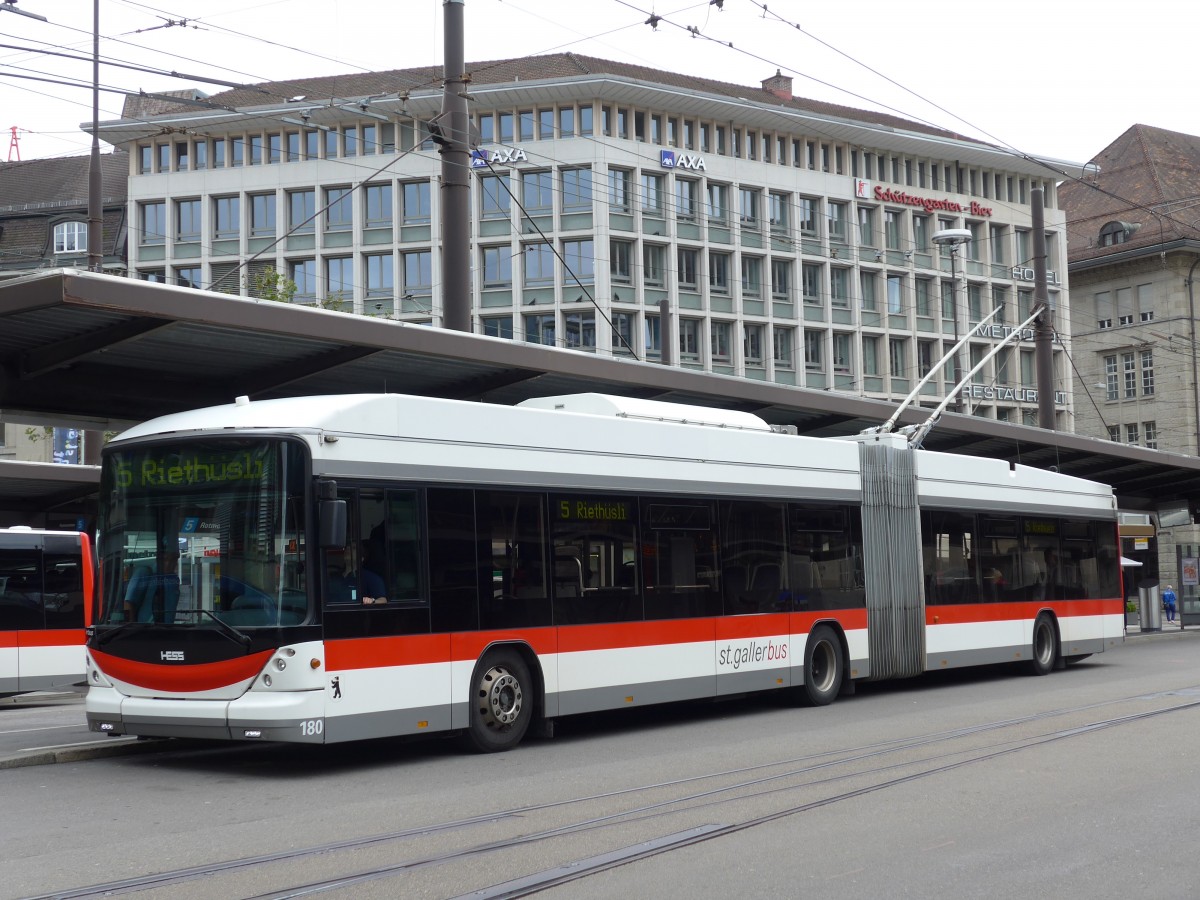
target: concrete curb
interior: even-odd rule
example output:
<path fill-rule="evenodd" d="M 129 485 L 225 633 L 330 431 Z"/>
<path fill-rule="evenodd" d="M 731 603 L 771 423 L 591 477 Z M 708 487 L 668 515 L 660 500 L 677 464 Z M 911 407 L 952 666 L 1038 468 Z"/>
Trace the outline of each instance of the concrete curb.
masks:
<path fill-rule="evenodd" d="M 113 738 L 109 744 L 85 745 L 11 756 L 0 758 L 0 770 L 59 763 L 65 763 L 159 751 L 169 739 L 158 738 L 142 740 L 135 738 Z"/>

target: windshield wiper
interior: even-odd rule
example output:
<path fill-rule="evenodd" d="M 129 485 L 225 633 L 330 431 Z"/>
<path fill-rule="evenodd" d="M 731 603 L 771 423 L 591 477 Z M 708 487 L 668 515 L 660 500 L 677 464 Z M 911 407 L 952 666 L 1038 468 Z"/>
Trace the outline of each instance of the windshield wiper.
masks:
<path fill-rule="evenodd" d="M 97 650 L 119 634 L 131 629 L 139 627 L 143 628 L 155 624 L 150 622 L 125 622 L 95 637 L 91 646 Z"/>
<path fill-rule="evenodd" d="M 210 618 L 216 623 L 220 632 L 231 639 L 243 645 L 248 653 L 252 640 L 250 636 L 232 626 L 218 617 L 215 613 L 210 610 L 203 609 L 198 611 Z"/>

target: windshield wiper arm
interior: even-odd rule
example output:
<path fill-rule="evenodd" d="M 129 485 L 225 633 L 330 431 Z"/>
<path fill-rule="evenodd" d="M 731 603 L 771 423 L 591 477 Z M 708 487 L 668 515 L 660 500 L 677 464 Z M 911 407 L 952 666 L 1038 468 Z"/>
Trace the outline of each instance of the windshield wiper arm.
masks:
<path fill-rule="evenodd" d="M 198 612 L 200 612 L 213 620 L 218 627 L 219 631 L 231 639 L 243 645 L 248 653 L 253 638 L 232 626 L 220 618 L 212 611 L 203 609 Z"/>
<path fill-rule="evenodd" d="M 95 637 L 92 643 L 93 648 L 98 649 L 119 634 L 139 626 L 143 627 L 154 624 L 147 622 L 125 622 Z"/>

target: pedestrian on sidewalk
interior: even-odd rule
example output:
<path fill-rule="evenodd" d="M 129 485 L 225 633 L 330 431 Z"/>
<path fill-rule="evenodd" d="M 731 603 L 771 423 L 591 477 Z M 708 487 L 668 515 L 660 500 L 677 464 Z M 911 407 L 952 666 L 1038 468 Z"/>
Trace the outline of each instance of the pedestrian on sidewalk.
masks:
<path fill-rule="evenodd" d="M 1167 614 L 1167 621 L 1172 624 L 1175 620 L 1177 605 L 1177 598 L 1171 585 L 1168 584 L 1162 595 L 1163 604 Z"/>

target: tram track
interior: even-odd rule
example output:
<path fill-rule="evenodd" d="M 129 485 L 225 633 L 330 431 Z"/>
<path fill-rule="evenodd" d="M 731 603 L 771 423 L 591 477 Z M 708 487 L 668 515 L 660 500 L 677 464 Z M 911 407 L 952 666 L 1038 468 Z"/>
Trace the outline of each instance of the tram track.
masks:
<path fill-rule="evenodd" d="M 523 806 L 406 829 L 251 857 L 233 859 L 50 893 L 36 898 L 89 898 L 163 889 L 291 863 L 418 842 L 487 826 L 527 825 L 564 809 L 586 810 L 590 804 L 612 804 L 633 796 L 635 803 L 600 814 L 570 816 L 567 822 L 438 852 L 417 851 L 411 858 L 370 866 L 330 878 L 317 879 L 257 894 L 258 900 L 309 896 L 354 888 L 432 867 L 471 863 L 489 855 L 613 829 L 620 845 L 621 835 L 662 820 L 672 824 L 662 833 L 596 854 L 568 859 L 564 864 L 473 890 L 462 897 L 499 898 L 524 896 L 639 860 L 670 852 L 786 818 L 1034 748 L 1171 713 L 1196 710 L 1200 701 L 1186 690 L 1139 695 L 853 747 L 837 749 L 577 797 Z M 981 735 L 1149 699 L 1168 702 L 1163 707 L 1106 717 L 972 747 L 954 748 L 951 744 Z M 712 817 L 719 809 L 741 803 L 764 805 L 775 800 L 777 808 L 755 815 L 728 816 L 729 821 L 674 824 L 679 818 Z M 939 751 L 877 765 L 873 762 L 897 754 L 941 747 Z M 799 791 L 815 791 L 818 795 L 797 804 L 784 798 Z M 831 789 L 855 778 L 868 783 Z"/>

